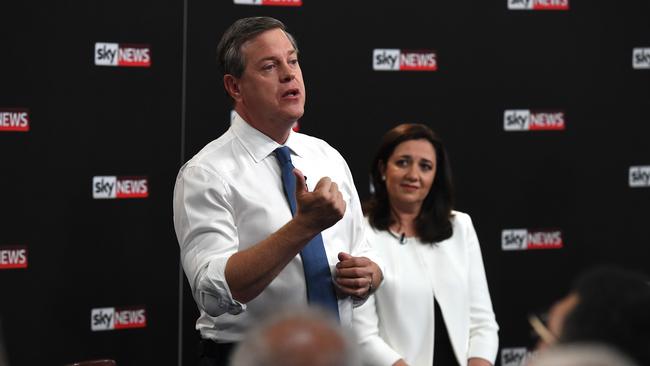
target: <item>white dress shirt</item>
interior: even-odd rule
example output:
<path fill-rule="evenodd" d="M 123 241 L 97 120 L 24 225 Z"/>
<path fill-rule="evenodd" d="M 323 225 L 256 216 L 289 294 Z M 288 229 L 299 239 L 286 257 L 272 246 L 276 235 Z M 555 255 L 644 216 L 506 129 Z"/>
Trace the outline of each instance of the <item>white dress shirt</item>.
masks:
<path fill-rule="evenodd" d="M 239 341 L 250 326 L 260 321 L 267 315 L 288 304 L 307 304 L 307 299 L 304 272 L 300 255 L 296 256 L 258 297 L 244 305 L 233 298 L 224 275 L 227 259 L 236 252 L 250 247 L 266 238 L 293 218 L 283 188 L 280 165 L 273 152 L 280 145 L 236 115 L 229 130 L 206 146 L 180 169 L 174 192 L 174 224 L 180 247 L 181 261 L 200 312 L 196 326 L 202 337 L 222 342 Z M 365 239 L 365 226 L 358 197 L 349 168 L 341 155 L 327 143 L 319 139 L 291 131 L 285 146 L 289 146 L 293 163 L 306 177 L 310 192 L 322 177 L 327 176 L 337 183 L 346 205 L 345 217 L 322 233 L 326 254 L 332 272 L 338 260 L 338 252 L 345 252 L 355 256 L 365 256 L 376 262 L 376 257 Z M 353 301 L 349 298 L 338 300 L 339 314 L 342 324 L 351 324 Z"/>
<path fill-rule="evenodd" d="M 384 261 L 384 280 L 380 288 L 361 306 L 354 309 L 354 327 L 360 339 L 363 360 L 366 365 L 391 365 L 401 358 L 411 366 L 429 366 L 433 365 L 434 341 L 434 326 L 444 326 L 434 323 L 434 296 L 440 306 L 455 356 L 461 365 L 466 365 L 469 358 L 478 357 L 494 363 L 498 348 L 498 329 L 491 303 L 478 240 L 469 215 L 455 211 L 452 220 L 453 236 L 436 244 L 423 244 L 416 238 L 407 238 L 403 243 L 391 232 L 374 230 L 368 223 L 368 240 Z"/>

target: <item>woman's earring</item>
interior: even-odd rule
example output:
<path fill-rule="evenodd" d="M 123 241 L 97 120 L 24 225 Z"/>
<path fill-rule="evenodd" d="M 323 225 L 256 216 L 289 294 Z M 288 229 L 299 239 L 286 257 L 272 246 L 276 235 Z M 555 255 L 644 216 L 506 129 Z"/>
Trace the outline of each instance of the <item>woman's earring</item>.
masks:
<path fill-rule="evenodd" d="M 386 176 L 384 175 L 381 176 L 382 181 L 386 181 Z"/>

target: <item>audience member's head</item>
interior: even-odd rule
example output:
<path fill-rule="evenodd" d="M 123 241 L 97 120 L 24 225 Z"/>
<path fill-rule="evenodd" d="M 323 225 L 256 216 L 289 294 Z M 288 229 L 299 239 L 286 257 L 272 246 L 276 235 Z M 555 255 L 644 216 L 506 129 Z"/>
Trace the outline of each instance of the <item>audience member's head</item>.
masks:
<path fill-rule="evenodd" d="M 353 336 L 325 311 L 311 308 L 300 308 L 298 309 L 289 309 L 277 314 L 248 333 L 246 337 L 238 346 L 231 359 L 231 366 L 358 366 L 360 363 L 355 351 L 356 343 Z"/>
<path fill-rule="evenodd" d="M 609 347 L 597 344 L 571 344 L 569 345 L 559 345 L 546 349 L 535 356 L 526 366 L 637 366 L 637 364 L 617 351 Z"/>
<path fill-rule="evenodd" d="M 650 283 L 647 276 L 617 268 L 597 268 L 581 275 L 575 282 L 569 295 L 555 304 L 549 315 L 549 328 L 558 338 L 560 344 L 569 344 L 585 342 L 601 343 L 616 348 L 642 365 L 650 365 Z"/>

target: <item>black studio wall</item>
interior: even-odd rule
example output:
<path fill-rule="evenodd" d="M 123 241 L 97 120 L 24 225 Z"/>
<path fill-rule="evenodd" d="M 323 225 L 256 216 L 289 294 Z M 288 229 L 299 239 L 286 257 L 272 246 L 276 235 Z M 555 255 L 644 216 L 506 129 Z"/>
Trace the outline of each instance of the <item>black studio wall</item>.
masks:
<path fill-rule="evenodd" d="M 50 2 L 28 0 L 0 4 L 0 168 L 0 315 L 10 365 L 62 364 L 90 358 L 114 358 L 121 365 L 195 365 L 197 335 L 193 329 L 197 311 L 178 261 L 178 247 L 172 225 L 171 196 L 178 167 L 228 128 L 231 108 L 215 64 L 216 44 L 227 26 L 242 16 L 269 15 L 282 20 L 298 40 L 307 91 L 306 113 L 299 123 L 299 131 L 325 139 L 348 159 L 361 199 L 368 197 L 370 161 L 384 132 L 400 122 L 426 123 L 441 135 L 449 149 L 457 193 L 457 209 L 472 215 L 481 245 L 500 332 L 500 364 L 517 366 L 533 345 L 525 315 L 544 308 L 567 291 L 571 279 L 583 269 L 603 262 L 648 271 L 647 207 L 650 202 L 649 98 L 650 94 L 650 5 L 647 1 L 488 1 L 334 2 L 302 0 L 226 1 Z M 516 9 L 527 6 L 556 9 Z"/>

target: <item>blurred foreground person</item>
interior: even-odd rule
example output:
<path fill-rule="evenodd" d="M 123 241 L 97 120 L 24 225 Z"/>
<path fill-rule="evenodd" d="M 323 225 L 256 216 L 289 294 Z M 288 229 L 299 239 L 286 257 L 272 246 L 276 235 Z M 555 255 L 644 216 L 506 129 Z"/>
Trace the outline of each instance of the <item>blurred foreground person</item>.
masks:
<path fill-rule="evenodd" d="M 541 352 L 528 363 L 527 366 L 638 366 L 633 361 L 616 351 L 606 346 L 595 344 L 574 344 L 572 345 L 560 345 L 553 347 Z"/>
<path fill-rule="evenodd" d="M 600 343 L 619 350 L 641 365 L 650 365 L 650 280 L 646 275 L 616 268 L 601 267 L 586 272 L 579 276 L 568 295 L 554 304 L 549 313 L 548 327 L 533 318 L 531 322 L 542 339 L 538 348 L 543 351 L 547 346 L 555 344 Z"/>
<path fill-rule="evenodd" d="M 354 338 L 349 331 L 341 327 L 330 314 L 315 308 L 288 309 L 278 314 L 251 331 L 236 349 L 232 357 L 231 366 L 360 366 Z"/>
<path fill-rule="evenodd" d="M 443 143 L 427 126 L 420 124 L 402 124 L 387 132 L 371 167 L 374 192 L 366 208 L 368 239 L 380 256 L 384 266 L 384 283 L 364 305 L 354 310 L 354 326 L 360 339 L 363 362 L 368 365 L 400 365 L 429 366 L 459 365 L 482 366 L 493 364 L 498 350 L 498 329 L 490 298 L 478 239 L 469 215 L 454 210 L 450 166 Z"/>

